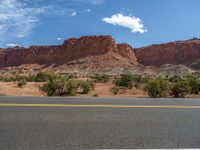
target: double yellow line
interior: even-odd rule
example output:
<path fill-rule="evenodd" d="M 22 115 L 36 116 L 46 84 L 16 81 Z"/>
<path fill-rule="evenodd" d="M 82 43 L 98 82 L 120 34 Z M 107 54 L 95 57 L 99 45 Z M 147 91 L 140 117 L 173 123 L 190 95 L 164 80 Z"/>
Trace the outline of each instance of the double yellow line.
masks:
<path fill-rule="evenodd" d="M 0 107 L 60 107 L 77 108 L 158 108 L 175 109 L 200 109 L 200 106 L 195 106 L 173 105 L 119 105 L 103 104 L 26 104 L 4 103 L 0 103 Z"/>

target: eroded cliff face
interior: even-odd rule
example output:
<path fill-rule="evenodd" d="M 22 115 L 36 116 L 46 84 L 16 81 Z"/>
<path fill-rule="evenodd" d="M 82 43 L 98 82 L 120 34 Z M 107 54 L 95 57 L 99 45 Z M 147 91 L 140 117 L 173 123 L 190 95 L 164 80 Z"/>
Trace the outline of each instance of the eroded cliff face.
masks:
<path fill-rule="evenodd" d="M 18 47 L 5 49 L 1 49 L 0 54 L 0 67 L 10 67 L 17 66 L 25 64 L 37 64 L 41 65 L 50 66 L 70 65 L 77 63 L 81 64 L 86 67 L 90 67 L 90 65 L 87 66 L 86 64 L 91 64 L 93 61 L 93 67 L 100 67 L 98 66 L 105 67 L 113 66 L 118 67 L 130 67 L 133 65 L 137 64 L 137 60 L 133 51 L 132 47 L 126 44 L 116 44 L 114 39 L 110 36 L 85 36 L 78 39 L 75 38 L 64 41 L 63 45 L 53 46 L 32 46 L 28 48 L 22 48 Z"/>
<path fill-rule="evenodd" d="M 136 49 L 136 56 L 138 60 L 138 62 L 146 66 L 157 66 L 159 67 L 166 64 L 181 65 L 189 66 L 197 68 L 200 68 L 200 65 L 198 65 L 200 61 L 200 40 L 198 39 L 192 39 L 194 40 L 172 42 L 165 44 L 153 45 L 142 48 Z"/>
<path fill-rule="evenodd" d="M 99 70 L 111 67 L 129 68 L 133 68 L 136 66 L 140 67 L 145 66 L 151 66 L 160 67 L 166 64 L 178 65 L 182 65 L 193 68 L 200 69 L 200 39 L 195 39 L 184 41 L 170 42 L 170 43 L 154 45 L 136 49 L 127 44 L 116 44 L 115 40 L 110 36 L 84 36 L 78 39 L 74 38 L 66 40 L 62 45 L 46 46 L 32 46 L 28 48 L 15 47 L 15 48 L 0 49 L 0 67 L 12 67 L 24 65 L 28 65 L 35 64 L 48 67 L 52 66 L 54 67 L 65 66 L 62 68 L 77 69 L 88 69 L 92 70 L 95 69 L 99 69 Z"/>

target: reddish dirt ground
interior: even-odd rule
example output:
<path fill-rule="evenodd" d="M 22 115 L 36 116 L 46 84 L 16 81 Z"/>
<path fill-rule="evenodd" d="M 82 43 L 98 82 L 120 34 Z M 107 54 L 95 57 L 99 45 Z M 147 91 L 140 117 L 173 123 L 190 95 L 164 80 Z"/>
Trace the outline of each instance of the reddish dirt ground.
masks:
<path fill-rule="evenodd" d="M 18 87 L 16 82 L 0 82 L 0 94 L 12 96 L 45 96 L 46 94 L 40 90 L 39 91 L 39 87 L 44 83 L 38 83 L 30 82 L 26 84 L 28 85 L 26 85 L 21 88 Z"/>
<path fill-rule="evenodd" d="M 110 92 L 110 89 L 115 86 L 114 85 L 113 83 L 97 83 L 93 92 L 92 90 L 88 95 L 89 96 L 93 96 L 91 95 L 97 94 L 99 98 L 100 97 L 105 98 L 113 97 L 114 99 L 114 97 L 118 98 L 116 97 L 129 98 L 141 98 L 148 97 L 147 93 L 144 90 L 140 89 L 134 89 L 136 88 L 130 89 L 132 90 L 126 89 L 120 90 L 119 94 L 115 95 Z"/>
<path fill-rule="evenodd" d="M 24 86 L 21 88 L 18 87 L 16 82 L 0 82 L 0 94 L 12 96 L 46 96 L 46 93 L 45 93 L 38 88 L 43 85 L 43 83 L 39 83 L 29 82 Z M 134 88 L 130 90 L 120 90 L 119 94 L 115 95 L 110 92 L 110 89 L 115 86 L 111 83 L 97 83 L 94 90 L 89 93 L 90 94 L 83 95 L 79 95 L 77 96 L 86 97 L 91 97 L 95 94 L 99 96 L 97 97 L 108 98 L 122 97 L 125 98 L 138 98 L 147 97 L 147 94 L 141 89 L 136 89 Z"/>

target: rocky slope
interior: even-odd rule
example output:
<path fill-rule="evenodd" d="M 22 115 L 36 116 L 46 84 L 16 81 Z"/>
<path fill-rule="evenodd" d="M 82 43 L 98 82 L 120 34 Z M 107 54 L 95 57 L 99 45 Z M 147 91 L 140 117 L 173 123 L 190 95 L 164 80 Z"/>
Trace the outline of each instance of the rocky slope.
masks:
<path fill-rule="evenodd" d="M 124 44 L 116 44 L 114 39 L 110 36 L 85 36 L 78 39 L 74 38 L 66 40 L 63 45 L 53 46 L 32 46 L 28 48 L 23 48 L 19 47 L 3 49 L 0 50 L 0 67 L 8 67 L 19 66 L 25 64 L 37 64 L 42 65 L 47 67 L 52 66 L 56 67 L 60 66 L 65 65 L 71 68 L 89 68 L 93 69 L 97 68 L 114 67 L 130 67 L 137 64 L 137 59 L 131 46 Z"/>
<path fill-rule="evenodd" d="M 167 43 L 165 44 L 153 45 L 141 48 L 135 50 L 136 52 L 136 56 L 138 60 L 138 62 L 144 65 L 145 66 L 157 66 L 159 67 L 166 64 L 181 65 L 183 65 L 195 68 L 200 68 L 200 40 L 195 38 L 195 39 L 184 41 L 179 41 Z"/>

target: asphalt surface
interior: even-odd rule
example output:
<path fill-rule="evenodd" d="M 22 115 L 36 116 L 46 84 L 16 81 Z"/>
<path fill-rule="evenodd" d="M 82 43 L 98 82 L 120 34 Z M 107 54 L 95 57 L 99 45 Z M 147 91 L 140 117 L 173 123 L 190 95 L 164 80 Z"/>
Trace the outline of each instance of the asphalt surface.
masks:
<path fill-rule="evenodd" d="M 112 99 L 95 99 L 63 98 L 50 98 L 14 97 L 0 97 L 0 150 L 41 150 L 96 149 L 157 149 L 164 148 L 168 149 L 177 148 L 200 148 L 200 100 L 196 99 Z M 61 105 L 65 105 L 65 107 L 56 106 L 57 104 Z M 142 106 L 154 106 L 150 108 Z M 165 109 L 161 107 L 161 106 L 167 106 Z M 130 108 L 122 106 L 132 106 Z M 193 105 L 197 108 L 192 108 Z M 23 104 L 30 104 L 27 106 Z M 47 104 L 50 106 L 45 106 Z M 139 106 L 138 108 L 134 106 Z M 172 108 L 168 106 L 173 106 Z"/>

